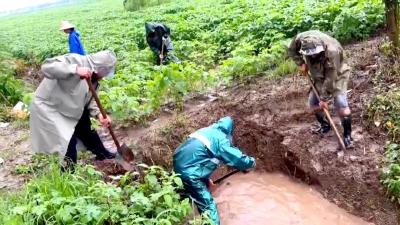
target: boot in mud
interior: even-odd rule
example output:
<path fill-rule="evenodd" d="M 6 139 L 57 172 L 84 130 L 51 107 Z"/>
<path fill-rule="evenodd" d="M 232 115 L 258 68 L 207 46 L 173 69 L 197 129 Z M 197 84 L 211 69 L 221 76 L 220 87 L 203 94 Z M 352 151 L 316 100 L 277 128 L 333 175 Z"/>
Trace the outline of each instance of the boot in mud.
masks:
<path fill-rule="evenodd" d="M 331 127 L 329 123 L 325 118 L 325 117 L 322 112 L 316 112 L 315 115 L 317 120 L 320 124 L 321 125 L 319 129 L 313 131 L 314 133 L 321 134 L 323 135 L 328 133 L 331 129 Z"/>
<path fill-rule="evenodd" d="M 347 117 L 343 117 L 341 122 L 343 127 L 344 132 L 343 135 L 343 140 L 346 147 L 347 148 L 353 148 L 353 140 L 351 136 L 352 129 L 351 126 L 352 121 L 351 116 L 345 116 Z"/>

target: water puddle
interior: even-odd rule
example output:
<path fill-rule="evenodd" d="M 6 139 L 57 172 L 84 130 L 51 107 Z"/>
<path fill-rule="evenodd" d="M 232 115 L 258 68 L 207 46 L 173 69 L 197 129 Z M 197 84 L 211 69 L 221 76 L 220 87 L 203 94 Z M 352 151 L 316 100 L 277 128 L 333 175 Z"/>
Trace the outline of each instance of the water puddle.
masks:
<path fill-rule="evenodd" d="M 358 225 L 373 225 L 348 213 L 334 204 L 323 198 L 321 194 L 307 185 L 295 182 L 288 177 L 281 174 L 255 173 L 234 175 L 226 180 L 214 191 L 213 195 L 217 203 L 221 221 L 221 225 L 243 225 L 247 224 L 256 225 Z"/>

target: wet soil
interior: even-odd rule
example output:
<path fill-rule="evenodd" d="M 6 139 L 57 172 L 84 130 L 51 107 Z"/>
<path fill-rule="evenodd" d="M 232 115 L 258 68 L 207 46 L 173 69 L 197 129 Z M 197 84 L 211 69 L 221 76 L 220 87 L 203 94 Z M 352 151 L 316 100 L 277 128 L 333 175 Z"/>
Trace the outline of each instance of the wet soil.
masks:
<path fill-rule="evenodd" d="M 264 225 L 267 220 L 269 225 L 364 225 L 371 225 L 371 224 L 348 213 L 334 204 L 325 199 L 321 194 L 309 186 L 301 183 L 282 174 L 258 173 L 248 173 L 235 175 L 224 181 L 213 193 L 217 204 L 221 222 L 224 225 L 243 225 L 241 224 Z"/>
<path fill-rule="evenodd" d="M 26 175 L 16 173 L 17 166 L 24 166 L 28 164 L 33 154 L 30 150 L 30 143 L 28 140 L 29 134 L 29 130 L 25 128 L 17 127 L 10 124 L 9 125 L 0 129 L 0 190 L 13 190 L 20 189 L 28 178 Z"/>
<path fill-rule="evenodd" d="M 308 85 L 306 80 L 302 77 L 290 75 L 278 80 L 269 80 L 264 77 L 255 77 L 244 85 L 238 84 L 231 88 L 215 91 L 218 98 L 205 104 L 199 109 L 171 117 L 166 125 L 143 135 L 138 137 L 131 138 L 131 142 L 135 143 L 135 149 L 143 161 L 150 164 L 156 164 L 171 167 L 171 161 L 173 152 L 191 132 L 199 128 L 207 126 L 224 116 L 232 116 L 235 122 L 235 131 L 234 140 L 235 144 L 248 154 L 257 157 L 257 171 L 274 172 L 279 171 L 297 178 L 305 183 L 313 185 L 323 196 L 340 207 L 350 212 L 378 225 L 389 225 L 398 224 L 398 212 L 395 205 L 388 200 L 379 180 L 381 161 L 383 156 L 385 139 L 376 129 L 367 128 L 363 122 L 363 110 L 374 93 L 372 79 L 378 67 L 377 62 L 379 37 L 365 42 L 345 47 L 347 57 L 353 59 L 348 62 L 353 69 L 348 96 L 353 115 L 353 128 L 354 148 L 346 151 L 339 151 L 337 140 L 333 133 L 323 137 L 313 133 L 312 129 L 317 127 L 314 117 L 309 111 L 307 105 Z M 341 133 L 340 121 L 331 109 L 335 121 Z M 215 177 L 225 172 L 220 170 Z"/>

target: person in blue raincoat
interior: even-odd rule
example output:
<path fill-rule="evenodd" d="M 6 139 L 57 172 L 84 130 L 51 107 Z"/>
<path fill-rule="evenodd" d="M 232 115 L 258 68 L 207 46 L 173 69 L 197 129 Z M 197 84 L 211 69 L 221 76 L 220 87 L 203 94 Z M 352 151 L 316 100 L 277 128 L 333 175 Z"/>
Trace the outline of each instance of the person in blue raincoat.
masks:
<path fill-rule="evenodd" d="M 80 34 L 75 30 L 75 26 L 71 24 L 67 21 L 63 21 L 61 24 L 60 29 L 61 30 L 66 33 L 69 34 L 69 49 L 70 53 L 74 53 L 82 55 L 85 55 L 85 51 L 82 43 L 80 39 Z"/>
<path fill-rule="evenodd" d="M 256 163 L 254 158 L 244 154 L 237 148 L 232 145 L 233 125 L 233 121 L 231 117 L 225 117 L 208 127 L 200 129 L 190 135 L 187 141 L 177 148 L 173 156 L 173 162 L 174 170 L 181 178 L 184 184 L 186 194 L 188 194 L 195 203 L 201 213 L 207 213 L 216 225 L 220 224 L 217 208 L 212 196 L 208 189 L 208 185 L 213 183 L 210 179 L 211 174 L 217 169 L 218 165 L 222 162 L 241 171 L 256 167 Z"/>

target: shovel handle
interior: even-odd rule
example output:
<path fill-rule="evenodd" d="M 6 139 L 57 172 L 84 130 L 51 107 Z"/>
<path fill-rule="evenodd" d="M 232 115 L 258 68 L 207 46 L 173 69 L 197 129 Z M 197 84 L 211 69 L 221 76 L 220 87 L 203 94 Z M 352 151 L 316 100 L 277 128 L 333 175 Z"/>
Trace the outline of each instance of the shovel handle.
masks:
<path fill-rule="evenodd" d="M 164 37 L 162 37 L 162 43 L 161 54 L 163 57 L 163 58 L 160 58 L 160 64 L 161 66 L 164 60 L 164 47 L 165 43 L 166 42 Z"/>
<path fill-rule="evenodd" d="M 342 138 L 341 138 L 339 133 L 334 122 L 333 121 L 329 112 L 327 109 L 323 108 L 323 110 L 325 114 L 326 115 L 328 120 L 333 128 L 336 136 L 337 136 L 339 143 L 342 149 L 343 150 L 347 149 L 346 148 Z M 306 70 L 305 72 L 304 70 L 304 75 L 307 76 L 308 79 L 310 83 L 314 93 L 318 100 L 319 101 L 321 101 L 318 91 L 316 89 L 312 79 Z"/>
<path fill-rule="evenodd" d="M 93 86 L 92 81 L 91 83 L 90 78 L 87 78 L 86 80 L 91 93 L 93 97 L 94 98 L 97 105 L 98 106 L 103 117 L 104 118 L 108 117 L 107 116 L 106 112 L 102 106 L 99 98 L 96 91 Z M 121 146 L 120 145 L 119 141 L 118 141 L 114 132 L 111 126 L 108 126 L 109 131 L 114 141 L 117 148 L 117 150 L 119 150 Z"/>
<path fill-rule="evenodd" d="M 240 171 L 236 169 L 237 170 L 234 170 L 226 174 L 221 177 L 220 177 L 214 181 L 214 184 L 216 184 L 220 183 L 227 178 L 239 172 L 240 172 Z"/>

